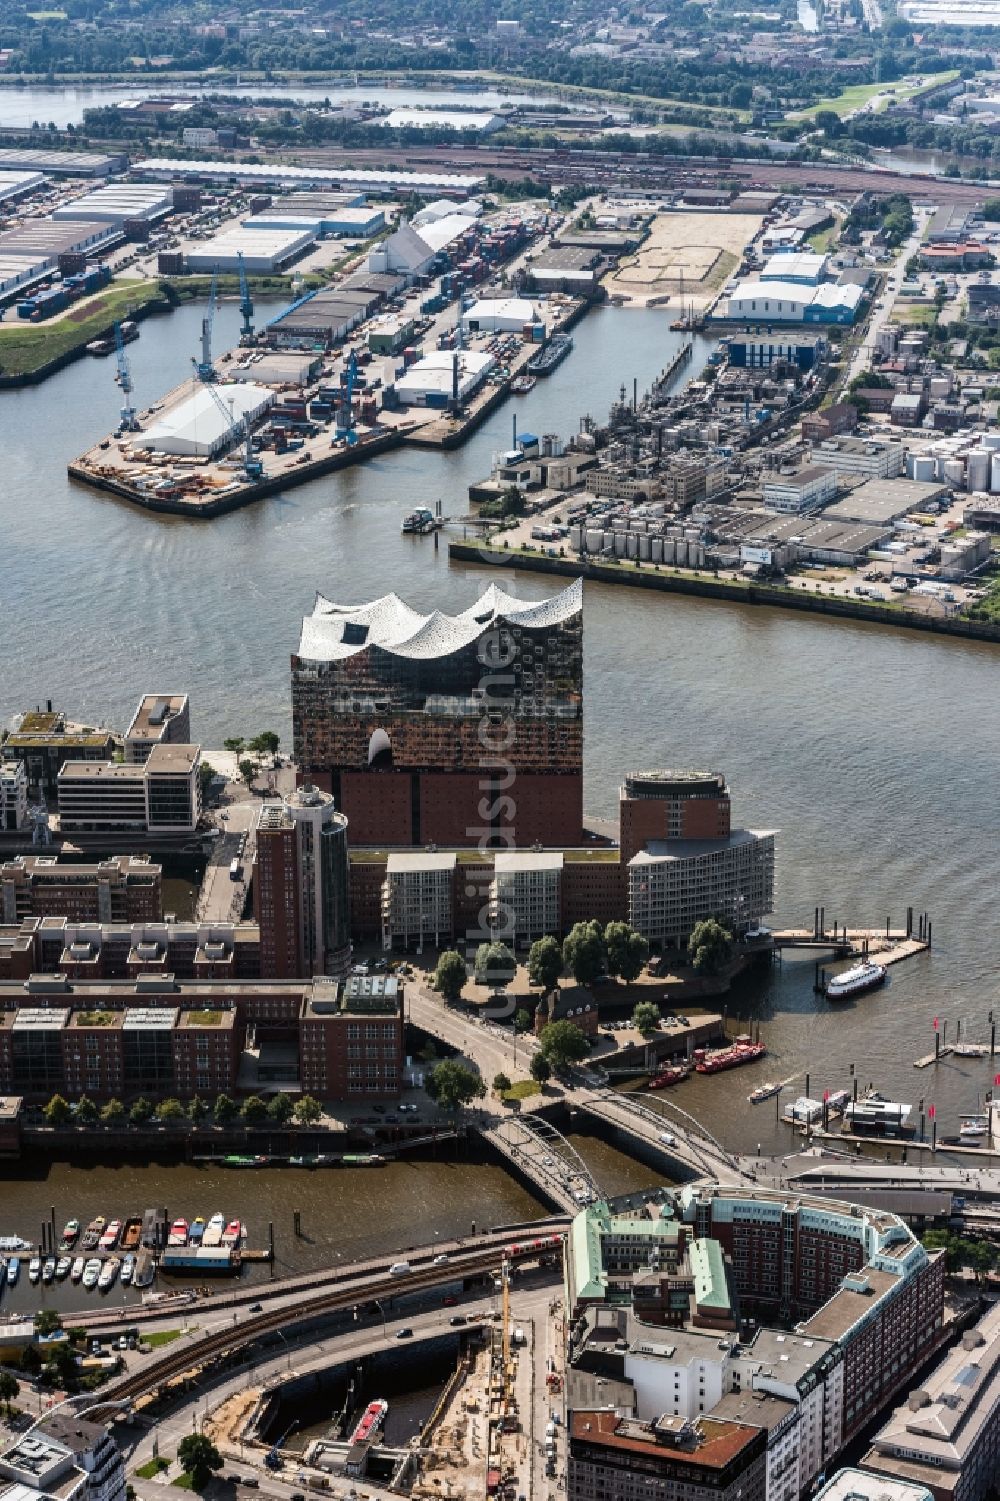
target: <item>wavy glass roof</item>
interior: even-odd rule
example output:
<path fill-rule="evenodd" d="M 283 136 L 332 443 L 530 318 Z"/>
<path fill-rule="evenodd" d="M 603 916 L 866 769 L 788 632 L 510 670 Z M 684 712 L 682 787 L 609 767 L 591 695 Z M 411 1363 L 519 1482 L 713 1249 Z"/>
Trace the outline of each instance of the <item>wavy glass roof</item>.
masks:
<path fill-rule="evenodd" d="M 546 629 L 569 620 L 582 609 L 582 580 L 577 580 L 558 595 L 539 601 L 520 600 L 492 584 L 472 607 L 454 617 L 436 610 L 424 615 L 409 606 L 394 593 L 360 605 L 340 605 L 318 594 L 313 613 L 303 619 L 298 656 L 310 662 L 330 662 L 343 660 L 374 645 L 401 657 L 424 659 L 442 658 L 472 643 L 500 621 L 530 629 Z"/>

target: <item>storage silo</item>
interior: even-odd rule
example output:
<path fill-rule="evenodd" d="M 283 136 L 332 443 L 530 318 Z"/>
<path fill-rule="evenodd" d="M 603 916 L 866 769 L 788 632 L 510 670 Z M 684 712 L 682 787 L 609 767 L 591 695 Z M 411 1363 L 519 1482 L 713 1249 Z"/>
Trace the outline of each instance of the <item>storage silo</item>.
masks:
<path fill-rule="evenodd" d="M 966 488 L 971 492 L 988 492 L 990 479 L 990 465 L 992 454 L 990 449 L 980 447 L 972 450 L 968 455 L 966 462 Z"/>
<path fill-rule="evenodd" d="M 963 488 L 965 484 L 965 466 L 963 460 L 956 458 L 949 458 L 942 463 L 940 477 L 943 482 L 950 485 L 954 488 Z"/>
<path fill-rule="evenodd" d="M 1000 493 L 1000 451 L 995 450 L 991 462 L 990 490 L 994 493 Z"/>
<path fill-rule="evenodd" d="M 910 455 L 908 463 L 910 473 L 909 477 L 915 481 L 926 483 L 932 483 L 936 477 L 936 461 L 932 455 Z"/>

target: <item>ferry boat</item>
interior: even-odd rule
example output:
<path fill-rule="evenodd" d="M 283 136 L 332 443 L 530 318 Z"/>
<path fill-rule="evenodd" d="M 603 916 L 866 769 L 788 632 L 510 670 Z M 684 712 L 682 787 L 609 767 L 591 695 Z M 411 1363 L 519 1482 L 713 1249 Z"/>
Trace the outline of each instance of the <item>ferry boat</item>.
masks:
<path fill-rule="evenodd" d="M 271 1160 L 269 1156 L 261 1154 L 257 1155 L 229 1154 L 221 1159 L 220 1165 L 227 1168 L 247 1169 L 267 1167 Z"/>
<path fill-rule="evenodd" d="M 747 1097 L 749 1103 L 754 1104 L 760 1103 L 780 1093 L 783 1086 L 777 1082 L 767 1082 L 756 1087 Z"/>
<path fill-rule="evenodd" d="M 40 1256 L 34 1256 L 29 1260 L 28 1276 L 31 1283 L 35 1285 L 40 1281 L 42 1269 L 42 1264 Z"/>
<path fill-rule="evenodd" d="M 121 1240 L 122 1249 L 126 1251 L 134 1251 L 140 1242 L 142 1230 L 142 1220 L 138 1217 L 131 1217 L 126 1220 L 123 1234 Z"/>
<path fill-rule="evenodd" d="M 45 1285 L 51 1284 L 54 1280 L 56 1267 L 56 1259 L 53 1257 L 47 1257 L 43 1263 L 41 1275 L 42 1283 Z"/>
<path fill-rule="evenodd" d="M 145 1288 L 151 1285 L 155 1276 L 155 1265 L 151 1253 L 146 1249 L 142 1249 L 137 1253 L 133 1276 L 133 1286 L 140 1289 Z"/>
<path fill-rule="evenodd" d="M 87 1261 L 82 1280 L 83 1288 L 91 1291 L 97 1284 L 102 1272 L 102 1264 L 100 1258 L 92 1258 Z"/>
<path fill-rule="evenodd" d="M 120 1267 L 120 1263 L 117 1257 L 112 1256 L 105 1261 L 99 1275 L 97 1285 L 99 1291 L 106 1292 L 112 1288 L 117 1277 Z"/>
<path fill-rule="evenodd" d="M 186 1245 L 188 1240 L 189 1228 L 188 1222 L 182 1218 L 178 1218 L 172 1223 L 167 1240 L 167 1245 L 177 1247 Z"/>
<path fill-rule="evenodd" d="M 865 993 L 881 986 L 887 978 L 887 970 L 885 966 L 871 961 L 865 961 L 829 979 L 826 984 L 824 994 L 828 1000 L 841 1000 Z"/>
<path fill-rule="evenodd" d="M 133 1278 L 135 1266 L 135 1255 L 128 1251 L 122 1260 L 120 1274 L 121 1281 L 123 1285 L 127 1285 L 131 1283 Z"/>
<path fill-rule="evenodd" d="M 99 1239 L 99 1248 L 103 1251 L 109 1251 L 114 1249 L 118 1243 L 122 1228 L 122 1222 L 118 1219 L 112 1219 L 107 1225 Z"/>
<path fill-rule="evenodd" d="M 754 1042 L 745 1035 L 738 1038 L 731 1047 L 710 1053 L 701 1048 L 694 1050 L 695 1070 L 702 1074 L 712 1074 L 748 1064 L 767 1055 L 767 1046 L 761 1042 Z"/>
<path fill-rule="evenodd" d="M 828 1116 L 842 1114 L 846 1106 L 851 1101 L 851 1093 L 845 1089 L 832 1091 L 828 1096 L 826 1102 Z"/>
<path fill-rule="evenodd" d="M 69 1250 L 76 1242 L 80 1235 L 81 1227 L 79 1220 L 74 1218 L 69 1220 L 64 1227 L 60 1243 L 60 1250 L 64 1252 Z"/>
<path fill-rule="evenodd" d="M 189 1243 L 196 1246 L 201 1244 L 205 1233 L 206 1225 L 205 1218 L 198 1216 L 191 1224 L 189 1234 Z"/>
<path fill-rule="evenodd" d="M 567 357 L 574 347 L 572 337 L 564 334 L 555 334 L 542 349 L 528 359 L 525 368 L 527 373 L 536 377 L 547 375 Z"/>
<path fill-rule="evenodd" d="M 89 1223 L 84 1233 L 80 1249 L 85 1252 L 96 1249 L 107 1222 L 104 1216 L 98 1216 Z"/>
<path fill-rule="evenodd" d="M 222 1235 L 226 1225 L 226 1221 L 223 1213 L 216 1213 L 210 1219 L 202 1237 L 202 1244 L 206 1247 L 215 1247 L 221 1243 Z"/>
<path fill-rule="evenodd" d="M 20 1271 L 20 1260 L 17 1256 L 13 1256 L 8 1259 L 6 1269 L 6 1284 L 11 1287 L 16 1286 L 19 1279 Z"/>
<path fill-rule="evenodd" d="M 909 1122 L 913 1106 L 907 1103 L 889 1101 L 875 1092 L 858 1101 L 847 1103 L 844 1110 L 845 1126 L 852 1132 L 863 1135 L 898 1136 L 913 1136 L 916 1128 Z"/>
<path fill-rule="evenodd" d="M 438 524 L 437 519 L 432 511 L 426 507 L 418 507 L 404 515 L 401 525 L 401 533 L 406 534 L 425 534 L 435 529 Z"/>
<path fill-rule="evenodd" d="M 79 1283 L 83 1276 L 85 1268 L 85 1259 L 82 1255 L 78 1255 L 74 1260 L 72 1266 L 70 1275 L 72 1283 Z"/>
<path fill-rule="evenodd" d="M 66 1279 L 70 1273 L 73 1262 L 73 1258 L 65 1255 L 58 1259 L 55 1268 L 55 1276 L 56 1280 L 61 1281 Z"/>
<path fill-rule="evenodd" d="M 388 1402 L 383 1399 L 376 1399 L 369 1404 L 350 1437 L 349 1443 L 352 1445 L 370 1440 L 384 1422 L 388 1411 Z"/>
<path fill-rule="evenodd" d="M 221 1242 L 223 1246 L 232 1246 L 238 1243 L 242 1237 L 243 1231 L 243 1227 L 240 1219 L 234 1219 L 227 1224 L 221 1238 Z"/>
<path fill-rule="evenodd" d="M 386 1159 L 384 1155 L 373 1153 L 363 1153 L 359 1154 L 344 1154 L 340 1160 L 342 1166 L 351 1167 L 364 1167 L 385 1165 Z"/>
<path fill-rule="evenodd" d="M 648 1086 L 649 1090 L 660 1090 L 671 1086 L 687 1078 L 689 1070 L 683 1066 L 668 1066 L 649 1079 Z"/>
<path fill-rule="evenodd" d="M 515 394 L 527 394 L 534 388 L 537 383 L 536 377 L 526 373 L 515 377 L 511 384 L 511 391 Z"/>
<path fill-rule="evenodd" d="M 989 1130 L 989 1122 L 987 1118 L 982 1116 L 963 1117 L 960 1124 L 959 1137 L 960 1144 L 970 1144 L 980 1142 L 985 1138 Z"/>

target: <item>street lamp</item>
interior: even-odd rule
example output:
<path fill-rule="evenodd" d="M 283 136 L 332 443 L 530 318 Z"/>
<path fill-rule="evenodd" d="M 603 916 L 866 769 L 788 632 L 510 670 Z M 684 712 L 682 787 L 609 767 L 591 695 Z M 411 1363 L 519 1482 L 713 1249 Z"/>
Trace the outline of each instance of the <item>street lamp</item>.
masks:
<path fill-rule="evenodd" d="M 382 1319 L 383 1333 L 383 1338 L 387 1340 L 387 1327 L 385 1311 L 381 1301 L 377 1299 L 373 1300 L 375 1305 L 378 1309 Z"/>

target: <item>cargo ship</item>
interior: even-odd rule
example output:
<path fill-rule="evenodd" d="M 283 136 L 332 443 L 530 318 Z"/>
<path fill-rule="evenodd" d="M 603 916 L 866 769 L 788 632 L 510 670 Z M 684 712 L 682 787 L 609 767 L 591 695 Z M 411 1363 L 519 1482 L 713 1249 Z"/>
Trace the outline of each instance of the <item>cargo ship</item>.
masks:
<path fill-rule="evenodd" d="M 105 356 L 114 352 L 116 347 L 115 336 L 111 334 L 91 341 L 86 346 L 86 352 L 93 356 Z M 120 324 L 123 343 L 131 342 L 139 337 L 139 327 L 134 321 L 126 320 Z"/>
<path fill-rule="evenodd" d="M 767 1055 L 767 1046 L 761 1042 L 753 1042 L 749 1036 L 741 1036 L 731 1047 L 710 1053 L 701 1048 L 694 1050 L 695 1071 L 702 1074 L 713 1074 L 754 1062 Z"/>
<path fill-rule="evenodd" d="M 384 1423 L 388 1410 L 388 1402 L 383 1399 L 376 1399 L 367 1406 L 364 1413 L 350 1436 L 349 1443 L 352 1445 L 369 1441 Z"/>
<path fill-rule="evenodd" d="M 887 970 L 885 966 L 871 961 L 863 961 L 862 963 L 829 979 L 826 983 L 824 994 L 828 1000 L 841 1000 L 865 993 L 881 986 L 887 978 Z"/>
<path fill-rule="evenodd" d="M 526 373 L 536 377 L 547 375 L 553 370 L 567 357 L 574 347 L 572 338 L 568 335 L 557 334 L 539 351 L 528 359 L 525 367 Z"/>

